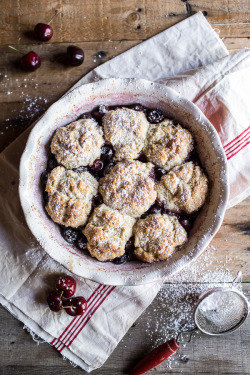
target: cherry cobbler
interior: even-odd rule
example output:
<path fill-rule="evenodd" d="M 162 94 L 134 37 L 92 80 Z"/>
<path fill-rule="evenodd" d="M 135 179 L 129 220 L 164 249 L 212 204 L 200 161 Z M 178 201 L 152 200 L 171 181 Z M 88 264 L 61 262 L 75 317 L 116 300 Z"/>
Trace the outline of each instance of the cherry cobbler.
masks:
<path fill-rule="evenodd" d="M 50 145 L 51 154 L 48 160 L 47 169 L 42 174 L 41 179 L 44 190 L 45 209 L 51 219 L 61 227 L 62 235 L 66 241 L 100 261 L 111 261 L 119 265 L 128 260 L 138 260 L 150 263 L 167 259 L 176 249 L 187 241 L 189 232 L 199 211 L 204 204 L 208 193 L 208 179 L 202 168 L 195 150 L 195 143 L 191 133 L 174 119 L 166 118 L 160 110 L 146 108 L 140 104 L 110 107 L 101 104 L 91 112 L 83 113 L 78 120 L 56 130 Z"/>

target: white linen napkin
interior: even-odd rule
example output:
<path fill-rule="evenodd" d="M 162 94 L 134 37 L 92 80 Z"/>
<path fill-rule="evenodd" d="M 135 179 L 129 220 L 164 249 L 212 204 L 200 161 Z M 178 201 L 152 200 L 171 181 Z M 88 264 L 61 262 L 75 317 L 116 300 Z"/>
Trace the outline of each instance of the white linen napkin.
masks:
<path fill-rule="evenodd" d="M 101 366 L 111 353 L 128 329 L 155 297 L 162 283 L 158 282 L 146 286 L 128 287 L 107 286 L 77 277 L 77 295 L 82 295 L 88 300 L 88 309 L 82 316 L 73 318 L 63 311 L 57 314 L 50 311 L 46 304 L 46 292 L 59 274 L 71 274 L 48 256 L 32 236 L 25 222 L 19 200 L 18 191 L 18 167 L 21 154 L 25 146 L 27 132 L 25 132 L 0 155 L 0 207 L 2 214 L 2 220 L 0 226 L 0 301 L 15 317 L 23 322 L 28 329 L 56 348 L 67 358 L 88 372 Z M 246 155 L 249 150 L 250 108 L 246 106 L 250 91 L 250 50 L 244 50 L 230 57 L 222 42 L 201 13 L 197 14 L 183 21 L 104 64 L 98 67 L 80 80 L 75 87 L 92 81 L 110 77 L 143 78 L 166 83 L 183 95 L 192 100 L 200 107 L 214 125 L 219 133 L 227 155 L 230 169 L 230 184 L 231 190 L 230 205 L 236 204 L 247 196 L 250 190 L 250 173 Z"/>

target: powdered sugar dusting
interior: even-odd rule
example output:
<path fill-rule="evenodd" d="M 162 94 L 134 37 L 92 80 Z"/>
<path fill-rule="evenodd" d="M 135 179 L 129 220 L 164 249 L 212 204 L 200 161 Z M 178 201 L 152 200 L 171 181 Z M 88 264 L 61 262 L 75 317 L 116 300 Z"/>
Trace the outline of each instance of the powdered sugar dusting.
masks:
<path fill-rule="evenodd" d="M 145 311 L 146 321 L 146 331 L 151 343 L 152 348 L 156 347 L 171 338 L 177 336 L 179 332 L 193 329 L 195 326 L 193 312 L 200 295 L 215 287 L 230 286 L 235 275 L 232 275 L 227 267 L 227 263 L 230 259 L 228 258 L 224 261 L 220 261 L 215 257 L 216 250 L 213 246 L 209 246 L 204 254 L 202 254 L 198 260 L 178 273 L 167 279 L 160 291 L 154 302 L 153 315 L 151 310 Z M 169 358 L 164 364 L 170 369 L 172 361 L 175 361 L 175 365 L 182 362 L 177 360 L 176 356 L 181 357 L 181 352 L 177 352 L 175 356 Z M 213 269 L 210 270 L 211 265 L 213 265 Z"/>

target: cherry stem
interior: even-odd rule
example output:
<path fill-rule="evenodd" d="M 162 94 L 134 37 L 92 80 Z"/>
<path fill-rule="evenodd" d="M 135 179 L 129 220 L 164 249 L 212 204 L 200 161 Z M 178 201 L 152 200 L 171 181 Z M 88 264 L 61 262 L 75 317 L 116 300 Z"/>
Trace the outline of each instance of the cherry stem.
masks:
<path fill-rule="evenodd" d="M 71 308 L 76 309 L 76 307 L 74 306 L 62 306 L 62 308 Z"/>
<path fill-rule="evenodd" d="M 8 47 L 21 54 L 24 55 L 24 53 L 12 46 L 8 46 Z"/>
<path fill-rule="evenodd" d="M 62 299 L 63 293 L 65 291 L 61 291 L 60 299 Z"/>
<path fill-rule="evenodd" d="M 58 14 L 59 13 L 58 10 L 56 10 L 54 15 L 48 23 L 49 26 L 50 24 L 53 20 Z"/>

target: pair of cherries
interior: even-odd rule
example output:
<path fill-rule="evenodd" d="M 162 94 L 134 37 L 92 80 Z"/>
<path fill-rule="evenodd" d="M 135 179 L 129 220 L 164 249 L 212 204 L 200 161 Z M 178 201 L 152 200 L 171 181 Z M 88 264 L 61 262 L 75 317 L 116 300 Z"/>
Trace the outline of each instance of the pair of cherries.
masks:
<path fill-rule="evenodd" d="M 41 66 L 41 60 L 39 56 L 35 51 L 31 51 L 26 54 L 11 46 L 8 46 L 23 55 L 20 61 L 20 66 L 25 70 L 33 72 Z M 39 23 L 34 27 L 34 32 L 38 40 L 45 42 L 50 40 L 53 35 L 53 30 L 50 24 L 56 15 L 57 15 L 57 11 L 48 24 L 43 23 Z M 74 66 L 78 66 L 82 64 L 84 60 L 84 53 L 82 49 L 76 46 L 72 45 L 67 48 L 67 60 L 69 65 Z"/>
<path fill-rule="evenodd" d="M 47 302 L 51 310 L 55 312 L 60 312 L 63 308 L 69 315 L 74 316 L 81 315 L 85 312 L 87 307 L 87 303 L 84 297 L 80 296 L 81 297 L 72 297 L 75 293 L 76 287 L 76 281 L 72 277 L 67 275 L 62 276 L 58 277 L 55 283 L 55 291 L 50 292 L 47 297 Z"/>

